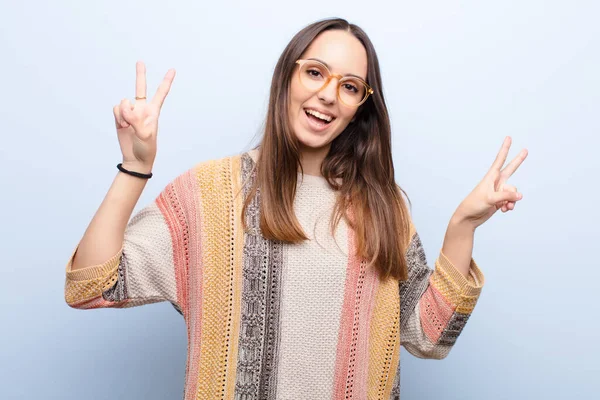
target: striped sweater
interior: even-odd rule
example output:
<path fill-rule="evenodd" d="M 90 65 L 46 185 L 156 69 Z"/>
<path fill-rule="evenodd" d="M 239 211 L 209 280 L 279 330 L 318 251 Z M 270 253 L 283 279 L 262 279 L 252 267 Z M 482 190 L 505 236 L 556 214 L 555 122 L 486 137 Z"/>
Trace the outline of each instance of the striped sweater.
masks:
<path fill-rule="evenodd" d="M 188 345 L 183 399 L 400 399 L 400 345 L 416 357 L 442 359 L 449 353 L 475 306 L 484 282 L 484 276 L 472 259 L 468 278 L 463 276 L 441 252 L 432 269 L 428 266 L 422 243 L 412 223 L 406 255 L 408 263 L 408 281 L 380 280 L 376 272 L 355 256 L 355 237 L 342 218 L 333 236 L 328 228 L 336 194 L 322 177 L 299 174 L 294 209 L 297 217 L 309 239 L 300 244 L 291 244 L 265 239 L 260 233 L 259 193 L 253 198 L 245 218 L 250 229 L 243 231 L 241 211 L 243 200 L 255 178 L 256 149 L 229 157 L 200 163 L 172 180 L 152 202 L 133 216 L 127 226 L 122 248 L 105 263 L 71 271 L 71 265 L 77 246 L 66 266 L 65 300 L 72 308 L 89 309 L 105 307 L 124 308 L 164 301 L 170 302 L 186 321 Z"/>

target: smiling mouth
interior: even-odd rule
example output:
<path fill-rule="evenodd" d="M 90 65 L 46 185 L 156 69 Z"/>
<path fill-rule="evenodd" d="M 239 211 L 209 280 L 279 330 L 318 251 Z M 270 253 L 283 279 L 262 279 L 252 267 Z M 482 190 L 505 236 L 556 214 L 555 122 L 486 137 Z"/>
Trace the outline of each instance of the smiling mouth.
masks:
<path fill-rule="evenodd" d="M 331 123 L 336 118 L 329 115 L 323 114 L 318 112 L 318 111 L 310 109 L 304 109 L 304 111 L 308 118 L 313 121 L 320 125 L 327 125 Z"/>

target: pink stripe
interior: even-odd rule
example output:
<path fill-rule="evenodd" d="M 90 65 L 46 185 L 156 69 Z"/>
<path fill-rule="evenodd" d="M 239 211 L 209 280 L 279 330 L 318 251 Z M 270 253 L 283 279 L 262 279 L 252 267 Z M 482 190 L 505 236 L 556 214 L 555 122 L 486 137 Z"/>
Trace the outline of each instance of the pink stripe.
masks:
<path fill-rule="evenodd" d="M 202 308 L 202 270 L 201 241 L 199 229 L 202 225 L 200 213 L 200 197 L 198 193 L 198 182 L 195 167 L 173 181 L 173 185 L 166 188 L 161 196 L 157 199 L 157 203 L 166 220 L 170 230 L 173 243 L 173 256 L 177 288 L 177 299 L 182 308 L 182 312 L 186 322 L 188 341 L 188 354 L 185 377 L 186 387 L 185 399 L 194 399 L 196 394 L 198 370 L 200 361 L 200 351 Z M 188 229 L 180 229 L 184 225 Z"/>
<path fill-rule="evenodd" d="M 338 338 L 334 382 L 333 399 L 366 398 L 367 394 L 368 358 L 368 343 L 370 322 L 374 304 L 373 298 L 378 285 L 377 272 L 373 269 L 365 271 L 366 264 L 361 262 L 360 258 L 356 256 L 356 240 L 354 231 L 348 226 L 348 247 L 349 255 L 346 278 L 344 298 Z"/>
<path fill-rule="evenodd" d="M 188 272 L 188 279 L 189 289 L 187 326 L 188 330 L 188 357 L 186 367 L 186 388 L 185 399 L 195 399 L 197 391 L 197 381 L 200 362 L 202 314 L 203 273 L 201 228 L 203 224 L 203 218 L 200 212 L 201 208 L 197 174 L 194 167 L 186 176 L 187 182 L 183 184 L 181 200 L 185 205 L 189 225 L 189 237 L 188 254 L 190 262 Z M 192 190 L 185 190 L 191 186 Z"/>
<path fill-rule="evenodd" d="M 355 257 L 356 247 L 352 230 L 348 225 L 348 247 L 349 255 L 347 269 L 343 304 L 341 314 L 336 356 L 334 382 L 333 399 L 342 399 L 346 397 L 347 385 L 351 393 L 352 390 L 356 351 L 356 346 L 358 338 L 358 319 L 360 311 L 360 299 L 364 275 L 359 260 Z"/>
<path fill-rule="evenodd" d="M 122 308 L 126 306 L 129 300 L 125 300 L 121 302 L 113 302 L 105 300 L 102 296 L 94 298 L 77 302 L 72 304 L 71 306 L 78 309 L 85 309 L 108 308 Z"/>
<path fill-rule="evenodd" d="M 177 292 L 177 301 L 181 307 L 185 318 L 189 317 L 187 302 L 187 284 L 186 273 L 189 262 L 188 250 L 189 236 L 186 226 L 187 215 L 185 215 L 178 198 L 182 194 L 186 195 L 179 187 L 181 183 L 180 179 L 176 179 L 172 185 L 168 185 L 161 193 L 155 201 L 164 218 L 169 229 L 173 251 L 174 272 Z"/>
<path fill-rule="evenodd" d="M 424 332 L 431 342 L 436 343 L 442 334 L 444 329 L 447 325 L 454 311 L 454 307 L 446 299 L 430 282 L 430 284 L 422 296 L 419 303 L 420 307 L 420 316 Z"/>

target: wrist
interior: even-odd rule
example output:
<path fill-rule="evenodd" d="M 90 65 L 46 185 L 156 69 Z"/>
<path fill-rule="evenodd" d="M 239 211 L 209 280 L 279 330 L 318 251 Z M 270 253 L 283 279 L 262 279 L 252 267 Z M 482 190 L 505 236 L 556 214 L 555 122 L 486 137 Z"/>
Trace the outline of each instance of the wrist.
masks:
<path fill-rule="evenodd" d="M 466 232 L 470 233 L 475 232 L 477 226 L 467 218 L 466 218 L 459 213 L 455 212 L 452 216 L 449 223 L 449 227 L 458 232 Z"/>

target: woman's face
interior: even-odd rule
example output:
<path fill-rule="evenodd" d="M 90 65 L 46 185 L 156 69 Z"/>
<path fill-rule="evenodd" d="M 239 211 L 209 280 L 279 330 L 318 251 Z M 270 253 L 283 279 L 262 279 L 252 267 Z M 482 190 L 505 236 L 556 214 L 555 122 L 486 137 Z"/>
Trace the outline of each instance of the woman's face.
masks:
<path fill-rule="evenodd" d="M 298 65 L 296 65 L 290 84 L 289 118 L 291 126 L 302 147 L 307 147 L 311 149 L 328 148 L 330 144 L 348 125 L 359 107 L 350 107 L 340 102 L 337 96 L 338 79 L 334 78 L 323 88 L 317 92 L 311 91 L 304 87 L 300 81 L 298 74 Z M 358 76 L 366 81 L 367 67 L 367 56 L 366 51 L 361 42 L 350 33 L 340 30 L 330 30 L 322 33 L 314 40 L 300 59 L 315 59 L 322 62 L 328 66 L 331 73 L 344 76 L 350 74 Z M 329 123 L 325 122 L 309 114 L 309 110 L 320 112 L 320 117 L 333 118 Z"/>

